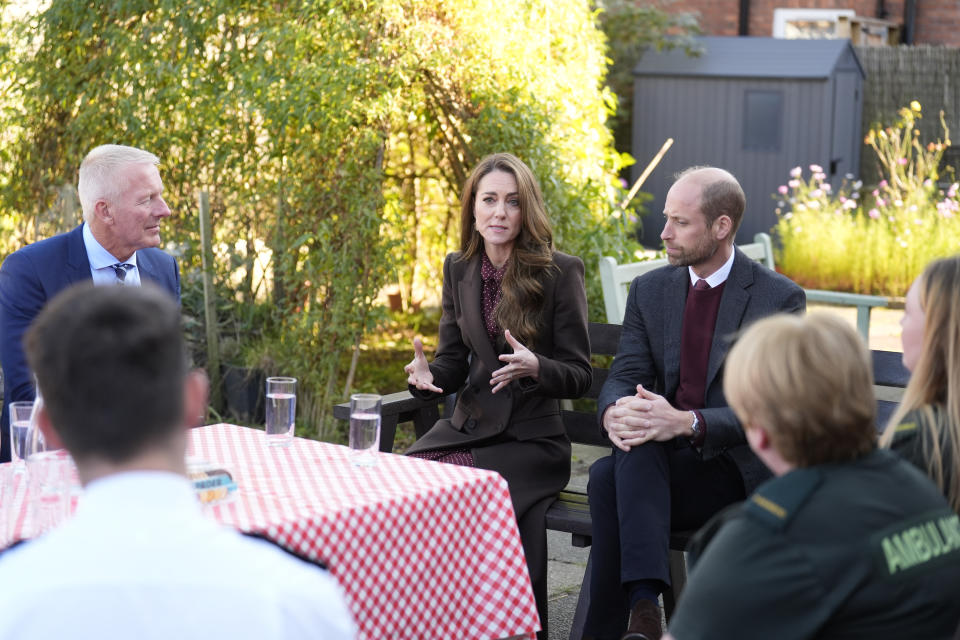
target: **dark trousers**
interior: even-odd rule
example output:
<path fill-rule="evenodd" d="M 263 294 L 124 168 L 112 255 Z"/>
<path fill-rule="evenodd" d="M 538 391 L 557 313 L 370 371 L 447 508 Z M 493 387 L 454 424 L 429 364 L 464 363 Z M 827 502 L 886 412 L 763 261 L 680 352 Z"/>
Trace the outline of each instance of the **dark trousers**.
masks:
<path fill-rule="evenodd" d="M 518 521 L 518 527 L 535 598 L 536 605 L 541 623 L 541 630 L 537 635 L 538 640 L 548 640 L 548 600 L 547 577 L 548 553 L 545 520 L 545 513 L 550 504 L 554 501 L 554 496 L 532 505 Z"/>
<path fill-rule="evenodd" d="M 743 483 L 736 465 L 724 455 L 705 461 L 683 441 L 664 442 L 651 442 L 624 452 L 614 447 L 612 455 L 598 460 L 590 469 L 588 491 L 593 531 L 590 603 L 585 632 L 598 638 L 619 638 L 626 628 L 629 615 L 629 602 L 625 584 L 636 580 L 656 580 L 670 586 L 669 561 L 669 537 L 671 529 L 693 529 L 699 527 L 724 506 L 745 498 Z"/>

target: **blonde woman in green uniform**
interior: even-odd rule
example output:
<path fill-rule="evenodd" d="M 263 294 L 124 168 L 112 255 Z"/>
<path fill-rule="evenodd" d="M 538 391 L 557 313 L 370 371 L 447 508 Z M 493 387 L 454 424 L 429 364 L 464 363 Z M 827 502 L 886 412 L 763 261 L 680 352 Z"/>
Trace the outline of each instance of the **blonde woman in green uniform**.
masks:
<path fill-rule="evenodd" d="M 881 445 L 893 449 L 926 473 L 940 488 L 955 511 L 960 512 L 960 476 L 955 469 L 956 461 L 960 460 L 960 254 L 932 262 L 914 282 L 907 294 L 902 326 L 903 364 L 912 374 L 900 405 L 892 417 L 881 438 Z"/>
<path fill-rule="evenodd" d="M 873 640 L 913 638 L 950 639 L 960 619 L 960 519 L 929 479 L 912 465 L 889 451 L 876 448 L 875 409 L 869 351 L 859 335 L 840 318 L 814 314 L 806 316 L 780 315 L 758 321 L 747 330 L 728 355 L 724 385 L 725 395 L 744 427 L 748 444 L 775 475 L 742 504 L 727 509 L 698 533 L 692 544 L 697 558 L 666 637 L 674 640 L 839 638 Z"/>

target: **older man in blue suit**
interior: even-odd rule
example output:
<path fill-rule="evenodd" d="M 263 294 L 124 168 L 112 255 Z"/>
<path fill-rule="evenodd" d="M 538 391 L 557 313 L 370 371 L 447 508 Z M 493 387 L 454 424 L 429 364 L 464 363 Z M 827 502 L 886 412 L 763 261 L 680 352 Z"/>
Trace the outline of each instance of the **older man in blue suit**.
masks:
<path fill-rule="evenodd" d="M 7 257 L 0 269 L 0 356 L 4 377 L 3 411 L 0 420 L 0 462 L 10 460 L 8 407 L 10 402 L 34 399 L 33 379 L 25 360 L 22 341 L 25 331 L 47 302 L 60 291 L 77 282 L 92 279 L 95 285 L 138 285 L 148 279 L 166 290 L 179 302 L 180 296 L 179 270 L 175 259 L 157 248 L 161 244 L 160 223 L 171 214 L 163 198 L 163 185 L 158 169 L 159 159 L 153 154 L 136 148 L 118 145 L 102 145 L 90 151 L 80 165 L 78 187 L 84 222 L 72 231 L 24 247 Z"/>
<path fill-rule="evenodd" d="M 804 291 L 793 282 L 746 257 L 733 244 L 746 204 L 741 186 L 731 174 L 718 168 L 696 167 L 681 173 L 665 198 L 663 239 L 670 265 L 640 276 L 631 284 L 617 356 L 598 399 L 599 421 L 614 446 L 613 453 L 592 466 L 588 488 L 593 527 L 592 575 L 587 634 L 599 639 L 658 640 L 662 632 L 658 596 L 669 583 L 668 550 L 670 528 L 698 528 L 715 512 L 750 493 L 769 473 L 747 444 L 743 430 L 723 394 L 724 361 L 734 333 L 756 319 L 781 311 L 802 311 L 805 307 Z"/>

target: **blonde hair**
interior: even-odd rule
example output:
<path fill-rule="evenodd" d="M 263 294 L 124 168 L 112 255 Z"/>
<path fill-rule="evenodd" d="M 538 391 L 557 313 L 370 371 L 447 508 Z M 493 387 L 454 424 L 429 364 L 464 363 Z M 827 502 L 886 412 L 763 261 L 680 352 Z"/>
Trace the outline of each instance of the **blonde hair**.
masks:
<path fill-rule="evenodd" d="M 126 187 L 120 175 L 120 170 L 130 165 L 143 164 L 159 165 L 159 158 L 152 153 L 133 147 L 111 144 L 94 147 L 86 156 L 79 167 L 78 186 L 78 193 L 85 222 L 91 222 L 97 201 L 117 197 Z"/>
<path fill-rule="evenodd" d="M 533 173 L 521 160 L 509 153 L 497 153 L 485 157 L 478 163 L 465 183 L 461 196 L 461 260 L 469 260 L 484 250 L 483 238 L 475 227 L 475 212 L 476 192 L 481 179 L 494 171 L 507 172 L 516 178 L 521 216 L 521 227 L 509 256 L 502 283 L 502 298 L 495 311 L 495 318 L 501 328 L 510 330 L 513 335 L 530 348 L 535 344 L 541 326 L 540 311 L 544 300 L 543 279 L 549 270 L 556 268 L 553 261 L 552 232 L 540 187 Z"/>
<path fill-rule="evenodd" d="M 953 466 L 960 464 L 960 254 L 931 262 L 921 274 L 919 284 L 919 301 L 924 313 L 924 324 L 921 351 L 900 404 L 892 416 L 881 438 L 881 445 L 889 447 L 895 434 L 895 428 L 910 411 L 918 410 L 923 418 L 917 422 L 921 433 L 928 475 L 941 489 L 954 510 L 960 511 L 960 470 L 955 467 L 948 487 L 943 464 L 944 456 L 952 461 Z M 933 409 L 934 405 L 943 405 L 944 415 L 942 421 L 937 421 Z"/>
<path fill-rule="evenodd" d="M 862 339 L 845 321 L 829 314 L 779 314 L 758 321 L 747 329 L 731 350 L 725 363 L 724 390 L 727 400 L 746 430 L 762 425 L 769 434 L 773 447 L 787 461 L 799 467 L 855 460 L 876 447 L 875 404 L 870 354 Z"/>

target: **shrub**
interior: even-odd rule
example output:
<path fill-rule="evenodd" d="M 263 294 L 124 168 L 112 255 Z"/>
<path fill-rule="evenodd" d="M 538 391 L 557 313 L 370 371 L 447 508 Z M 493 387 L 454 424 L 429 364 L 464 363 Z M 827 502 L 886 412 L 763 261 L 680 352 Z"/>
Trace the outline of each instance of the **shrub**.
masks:
<path fill-rule="evenodd" d="M 581 255 L 593 275 L 599 255 L 630 256 L 627 219 L 613 207 L 624 196 L 617 172 L 632 159 L 615 151 L 605 122 L 616 101 L 603 82 L 607 64 L 604 38 L 589 0 L 555 0 L 545 3 L 504 3 L 493 0 L 307 0 L 285 3 L 240 3 L 229 0 L 168 0 L 95 3 L 65 0 L 46 4 L 0 28 L 0 253 L 77 224 L 79 217 L 72 187 L 82 155 L 99 143 L 114 142 L 146 148 L 160 155 L 167 200 L 175 214 L 165 226 L 164 238 L 181 258 L 185 308 L 195 321 L 199 316 L 200 231 L 192 214 L 200 188 L 210 193 L 221 328 L 228 329 L 246 363 L 301 379 L 299 413 L 305 433 L 324 435 L 329 407 L 346 395 L 364 336 L 385 320 L 376 298 L 386 283 L 400 282 L 435 290 L 444 253 L 455 247 L 457 193 L 477 158 L 494 151 L 510 151 L 524 159 L 541 179 L 559 250 Z M 587 279 L 595 315 L 602 313 L 598 278 Z"/>
<path fill-rule="evenodd" d="M 811 164 L 809 177 L 804 178 L 802 167 L 791 169 L 789 182 L 779 187 L 775 233 L 779 240 L 777 263 L 783 272 L 805 287 L 901 297 L 930 260 L 960 251 L 960 207 L 957 182 L 941 186 L 940 164 L 945 150 L 950 144 L 949 132 L 940 113 L 945 138 L 924 146 L 914 125 L 921 116 L 921 105 L 915 101 L 899 111 L 899 119 L 890 127 L 872 127 L 864 142 L 876 153 L 885 177 L 870 192 L 864 192 L 861 181 L 850 183 L 850 175 L 834 193 L 821 167 Z"/>

